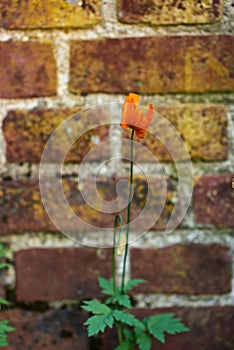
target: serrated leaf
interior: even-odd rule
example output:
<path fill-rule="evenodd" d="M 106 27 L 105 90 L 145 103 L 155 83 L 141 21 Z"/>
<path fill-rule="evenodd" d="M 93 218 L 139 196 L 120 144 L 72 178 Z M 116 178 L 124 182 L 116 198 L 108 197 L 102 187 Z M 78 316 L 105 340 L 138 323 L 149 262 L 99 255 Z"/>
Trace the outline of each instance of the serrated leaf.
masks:
<path fill-rule="evenodd" d="M 133 334 L 132 330 L 128 329 L 129 328 L 125 328 L 124 327 L 123 332 L 125 339 L 131 342 L 134 342 L 135 340 L 134 334 Z"/>
<path fill-rule="evenodd" d="M 111 328 L 113 327 L 114 320 L 112 314 L 110 313 L 108 314 L 106 314 L 91 316 L 84 324 L 88 326 L 88 333 L 89 337 L 99 333 L 100 332 L 104 332 L 104 331 L 107 326 Z"/>
<path fill-rule="evenodd" d="M 8 346 L 7 338 L 6 335 L 4 335 L 0 334 L 0 346 L 3 347 Z"/>
<path fill-rule="evenodd" d="M 109 295 L 113 295 L 113 281 L 108 280 L 102 277 L 98 277 L 99 286 L 102 288 L 102 293 Z"/>
<path fill-rule="evenodd" d="M 126 284 L 124 288 L 125 291 L 128 291 L 132 289 L 138 285 L 142 283 L 145 283 L 146 281 L 142 279 L 131 279 L 133 280 L 129 280 Z"/>
<path fill-rule="evenodd" d="M 106 301 L 108 304 L 111 303 L 116 303 L 121 306 L 127 307 L 128 308 L 132 308 L 131 300 L 130 299 L 129 295 L 125 294 L 118 294 L 120 295 L 113 296 L 108 298 Z"/>
<path fill-rule="evenodd" d="M 165 343 L 165 337 L 164 333 L 167 333 L 172 334 L 184 332 L 189 331 L 189 329 L 183 324 L 179 318 L 174 318 L 174 314 L 172 313 L 167 313 L 165 314 L 155 315 L 148 318 L 147 321 L 147 327 L 150 333 L 151 334 L 158 340 L 162 343 Z"/>
<path fill-rule="evenodd" d="M 123 342 L 116 347 L 115 346 L 115 350 L 130 350 L 134 349 L 135 344 L 133 342 L 127 341 L 125 341 Z"/>
<path fill-rule="evenodd" d="M 103 314 L 105 315 L 111 312 L 111 308 L 110 308 L 106 305 L 96 300 L 92 300 L 90 301 L 84 301 L 84 304 L 80 307 L 83 308 L 83 309 L 93 313 L 94 314 L 98 315 L 99 314 Z"/>
<path fill-rule="evenodd" d="M 14 328 L 10 326 L 9 325 L 9 321 L 7 320 L 2 320 L 4 321 L 0 321 L 0 333 L 2 334 L 4 332 L 10 332 L 14 331 Z"/>
<path fill-rule="evenodd" d="M 115 310 L 113 311 L 113 315 L 115 319 L 115 320 L 127 325 L 134 327 L 138 327 L 139 329 L 143 331 L 145 330 L 145 326 L 143 325 L 141 321 L 139 321 L 136 317 L 129 313 L 125 311 L 119 310 Z"/>
<path fill-rule="evenodd" d="M 152 342 L 152 339 L 150 335 L 144 332 L 135 332 L 136 336 L 136 342 L 139 346 L 139 349 L 142 350 L 150 350 Z"/>

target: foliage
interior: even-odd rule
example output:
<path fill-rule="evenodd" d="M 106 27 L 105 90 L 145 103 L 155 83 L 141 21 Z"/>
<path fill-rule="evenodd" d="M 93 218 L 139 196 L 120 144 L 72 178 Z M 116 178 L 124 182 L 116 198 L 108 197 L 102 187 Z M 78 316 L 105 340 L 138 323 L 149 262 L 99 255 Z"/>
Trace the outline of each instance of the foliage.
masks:
<path fill-rule="evenodd" d="M 98 280 L 103 293 L 108 296 L 104 303 L 102 303 L 96 300 L 84 301 L 82 308 L 87 311 L 93 314 L 85 323 L 88 327 L 88 335 L 91 336 L 98 334 L 105 331 L 107 327 L 112 328 L 115 324 L 122 335 L 122 340 L 115 350 L 130 350 L 134 348 L 137 343 L 139 350 L 150 350 L 153 338 L 157 339 L 160 343 L 165 343 L 165 333 L 172 334 L 184 332 L 189 330 L 186 326 L 182 324 L 180 318 L 175 318 L 173 313 L 168 313 L 146 317 L 142 321 L 137 319 L 134 315 L 122 309 L 126 307 L 130 310 L 132 306 L 130 296 L 125 292 L 130 290 L 139 284 L 145 281 L 140 279 L 131 280 L 126 283 L 124 294 L 120 288 L 116 288 L 114 293 L 114 286 L 113 282 L 101 277 Z"/>
<path fill-rule="evenodd" d="M 113 246 L 112 253 L 112 281 L 99 277 L 98 281 L 103 293 L 108 295 L 104 303 L 94 300 L 84 302 L 82 308 L 90 312 L 92 315 L 85 323 L 88 327 L 88 335 L 92 336 L 105 331 L 107 327 L 111 328 L 115 325 L 117 330 L 118 338 L 118 345 L 114 350 L 132 350 L 137 345 L 140 350 L 150 350 L 153 338 L 162 343 L 165 343 L 165 333 L 172 334 L 188 331 L 188 328 L 182 324 L 180 319 L 175 317 L 173 313 L 168 313 L 146 317 L 141 321 L 128 311 L 123 308 L 131 309 L 132 306 L 130 297 L 128 293 L 132 288 L 145 281 L 141 279 L 130 280 L 125 284 L 126 266 L 128 251 L 131 214 L 132 187 L 133 185 L 133 151 L 134 131 L 137 137 L 144 138 L 146 130 L 152 118 L 153 108 L 151 103 L 145 117 L 142 113 L 136 106 L 139 101 L 139 96 L 131 92 L 126 99 L 122 111 L 122 118 L 121 127 L 125 129 L 132 128 L 130 146 L 130 155 L 129 192 L 127 210 L 127 217 L 126 230 L 124 227 L 124 223 L 122 215 L 118 213 L 115 217 L 114 224 Z M 118 255 L 122 255 L 124 250 L 121 287 L 116 285 L 116 246 L 120 247 L 117 251 Z M 121 228 L 118 245 L 116 243 L 116 232 L 117 227 Z"/>
<path fill-rule="evenodd" d="M 3 347 L 8 346 L 7 337 L 7 333 L 10 332 L 11 332 L 15 329 L 10 326 L 9 325 L 8 320 L 3 320 L 1 321 L 0 322 L 0 347 Z M 2 244 L 0 244 L 0 258 L 3 258 L 6 254 L 8 251 L 5 249 L 4 248 Z M 3 305 L 9 305 L 8 301 L 2 298 L 0 298 L 0 304 Z M 0 269 L 3 269 L 9 266 L 9 264 L 5 263 L 0 263 Z"/>

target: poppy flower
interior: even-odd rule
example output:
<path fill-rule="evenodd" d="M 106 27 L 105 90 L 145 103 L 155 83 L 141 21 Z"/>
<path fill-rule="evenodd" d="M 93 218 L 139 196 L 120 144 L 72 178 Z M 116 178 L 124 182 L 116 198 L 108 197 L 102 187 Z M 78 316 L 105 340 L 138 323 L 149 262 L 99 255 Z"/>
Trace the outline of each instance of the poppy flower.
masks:
<path fill-rule="evenodd" d="M 152 104 L 150 104 L 146 113 L 145 115 L 138 107 L 139 99 L 140 99 L 139 95 L 132 93 L 131 93 L 126 97 L 122 110 L 122 120 L 120 124 L 121 127 L 125 129 L 130 129 L 128 128 L 135 130 L 136 134 L 139 138 L 144 138 L 145 134 L 146 131 L 149 125 L 153 115 L 153 108 Z"/>

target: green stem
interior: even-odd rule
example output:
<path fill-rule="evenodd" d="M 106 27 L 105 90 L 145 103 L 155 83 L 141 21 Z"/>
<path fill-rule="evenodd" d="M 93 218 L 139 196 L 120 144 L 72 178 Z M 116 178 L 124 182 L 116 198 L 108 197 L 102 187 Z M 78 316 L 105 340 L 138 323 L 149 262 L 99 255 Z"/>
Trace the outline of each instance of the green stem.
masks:
<path fill-rule="evenodd" d="M 112 257 L 112 270 L 113 288 L 113 295 L 116 295 L 116 235 L 117 225 L 118 219 L 122 227 L 124 226 L 123 219 L 121 215 L 120 214 L 116 214 L 114 222 L 114 231 L 113 240 Z"/>
<path fill-rule="evenodd" d="M 121 291 L 122 295 L 124 293 L 125 279 L 126 270 L 126 266 L 128 251 L 128 247 L 129 235 L 130 227 L 131 209 L 132 193 L 133 173 L 133 143 L 134 133 L 134 129 L 132 129 L 130 145 L 130 174 L 129 178 L 130 182 L 129 187 L 129 196 L 128 200 L 127 217 L 126 236 L 126 243 L 124 255 L 123 266 L 122 276 Z"/>
<path fill-rule="evenodd" d="M 121 344 L 123 341 L 122 328 L 121 324 L 117 323 L 116 324 L 116 325 L 118 337 L 119 344 Z"/>

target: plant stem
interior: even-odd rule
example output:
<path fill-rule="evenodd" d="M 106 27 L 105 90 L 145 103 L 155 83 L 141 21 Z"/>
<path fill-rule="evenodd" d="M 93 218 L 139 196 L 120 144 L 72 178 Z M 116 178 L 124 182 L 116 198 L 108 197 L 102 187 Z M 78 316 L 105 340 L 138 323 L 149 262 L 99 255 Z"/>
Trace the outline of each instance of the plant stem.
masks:
<path fill-rule="evenodd" d="M 133 173 L 133 143 L 134 133 L 134 129 L 132 129 L 130 145 L 130 171 L 129 182 L 130 180 L 129 189 L 128 207 L 127 210 L 127 217 L 126 236 L 126 244 L 125 248 L 123 265 L 122 278 L 121 291 L 122 295 L 124 293 L 125 279 L 126 270 L 126 266 L 128 251 L 128 247 L 129 235 L 130 227 L 131 209 L 132 193 Z"/>
<path fill-rule="evenodd" d="M 112 270 L 113 288 L 113 295 L 116 295 L 116 233 L 118 219 L 120 222 L 122 228 L 124 225 L 122 216 L 120 214 L 116 214 L 114 222 L 114 231 L 113 240 L 112 257 Z"/>
<path fill-rule="evenodd" d="M 123 341 L 122 331 L 122 327 L 121 324 L 117 323 L 116 324 L 117 331 L 118 337 L 118 341 L 120 345 Z"/>

